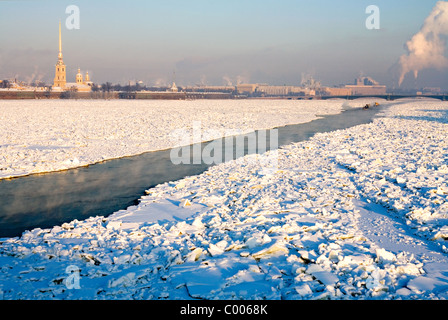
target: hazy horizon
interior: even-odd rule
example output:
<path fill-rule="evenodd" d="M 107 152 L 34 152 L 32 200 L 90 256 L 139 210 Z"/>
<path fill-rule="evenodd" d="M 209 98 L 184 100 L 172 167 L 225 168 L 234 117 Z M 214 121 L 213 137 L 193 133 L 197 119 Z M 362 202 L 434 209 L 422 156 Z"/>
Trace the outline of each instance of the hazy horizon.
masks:
<path fill-rule="evenodd" d="M 121 1 L 75 1 L 38 0 L 34 1 L 0 1 L 0 79 L 15 78 L 26 81 L 37 80 L 52 84 L 58 49 L 58 22 L 62 23 L 62 47 L 68 82 L 74 82 L 77 69 L 88 71 L 93 82 L 100 84 L 107 81 L 124 84 L 130 81 L 142 81 L 147 85 L 165 85 L 172 82 L 174 71 L 176 83 L 181 86 L 198 84 L 217 85 L 235 84 L 241 82 L 299 85 L 303 74 L 309 74 L 326 86 L 350 83 L 359 75 L 369 76 L 391 88 L 396 87 L 400 76 L 397 63 L 406 52 L 405 45 L 420 29 L 438 1 L 371 1 L 347 0 L 342 3 L 328 0 L 313 1 L 281 0 L 238 1 L 230 0 L 221 2 L 202 0 L 145 1 L 141 0 Z M 433 87 L 448 89 L 447 67 L 422 69 L 415 81 L 411 73 L 405 77 L 402 88 Z M 372 4 L 380 8 L 380 30 L 366 29 L 366 7 Z M 80 29 L 68 30 L 65 26 L 68 5 L 77 5 L 80 11 Z"/>

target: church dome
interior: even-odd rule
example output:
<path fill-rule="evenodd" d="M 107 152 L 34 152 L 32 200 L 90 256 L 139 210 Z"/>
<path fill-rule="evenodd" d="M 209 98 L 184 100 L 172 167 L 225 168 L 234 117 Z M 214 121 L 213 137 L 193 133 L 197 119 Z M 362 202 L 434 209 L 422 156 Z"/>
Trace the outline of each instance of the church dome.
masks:
<path fill-rule="evenodd" d="M 81 84 L 83 83 L 83 76 L 80 71 L 80 69 L 78 69 L 78 73 L 76 75 L 76 83 Z"/>

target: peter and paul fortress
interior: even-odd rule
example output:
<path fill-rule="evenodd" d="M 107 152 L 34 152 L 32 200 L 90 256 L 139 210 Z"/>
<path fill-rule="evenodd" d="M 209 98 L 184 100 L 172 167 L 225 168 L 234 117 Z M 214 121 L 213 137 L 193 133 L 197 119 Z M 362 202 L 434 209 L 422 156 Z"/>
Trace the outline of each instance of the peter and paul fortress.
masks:
<path fill-rule="evenodd" d="M 59 21 L 59 48 L 58 59 L 57 63 L 55 67 L 55 75 L 53 87 L 52 89 L 56 91 L 65 91 L 72 90 L 82 92 L 87 92 L 91 91 L 91 85 L 93 84 L 90 79 L 88 72 L 86 72 L 85 78 L 78 67 L 78 72 L 74 83 L 68 83 L 66 76 L 66 66 L 63 61 L 62 46 L 61 24 Z"/>

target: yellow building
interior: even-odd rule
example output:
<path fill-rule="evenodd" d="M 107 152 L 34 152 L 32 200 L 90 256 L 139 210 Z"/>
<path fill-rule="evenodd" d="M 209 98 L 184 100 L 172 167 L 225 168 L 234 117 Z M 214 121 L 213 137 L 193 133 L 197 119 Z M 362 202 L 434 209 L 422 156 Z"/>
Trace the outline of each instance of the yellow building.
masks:
<path fill-rule="evenodd" d="M 53 90 L 70 90 L 83 92 L 87 92 L 91 91 L 91 85 L 93 84 L 90 79 L 88 72 L 86 73 L 85 80 L 84 78 L 79 68 L 78 67 L 78 72 L 76 75 L 75 83 L 67 83 L 66 74 L 66 66 L 63 61 L 62 48 L 61 24 L 59 21 L 59 46 L 58 61 L 55 67 L 55 75 L 53 87 Z"/>
<path fill-rule="evenodd" d="M 78 72 L 76 76 L 76 84 L 83 84 L 83 75 L 82 75 L 80 70 L 78 67 Z"/>
<path fill-rule="evenodd" d="M 381 85 L 376 81 L 369 77 L 362 77 L 355 79 L 354 85 L 347 85 L 344 87 L 352 91 L 352 95 L 386 95 L 387 91 L 387 87 L 385 85 Z"/>
<path fill-rule="evenodd" d="M 90 81 L 90 77 L 88 72 L 87 70 L 85 78 L 84 83 L 85 84 L 90 86 L 94 84 L 92 83 L 94 82 Z"/>
<path fill-rule="evenodd" d="M 346 85 L 345 88 L 350 89 L 352 93 L 352 95 L 386 95 L 387 91 L 387 87 L 383 85 Z"/>
<path fill-rule="evenodd" d="M 323 89 L 326 95 L 335 96 L 351 96 L 352 94 L 352 90 L 349 88 L 344 87 L 340 88 L 334 88 L 328 87 Z"/>
<path fill-rule="evenodd" d="M 239 94 L 245 94 L 243 93 L 250 94 L 254 93 L 256 89 L 259 85 L 260 84 L 238 84 L 237 86 L 237 90 Z"/>
<path fill-rule="evenodd" d="M 57 63 L 55 67 L 55 74 L 54 83 L 53 87 L 56 87 L 61 89 L 62 91 L 65 87 L 66 83 L 66 66 L 63 61 L 62 49 L 61 34 L 61 23 L 59 23 L 59 48 L 58 59 Z"/>
<path fill-rule="evenodd" d="M 82 92 L 90 92 L 92 83 L 89 76 L 87 71 L 85 78 L 84 79 L 83 75 L 78 67 L 78 71 L 75 78 L 77 82 L 73 83 L 66 83 L 66 89 L 68 90 Z"/>

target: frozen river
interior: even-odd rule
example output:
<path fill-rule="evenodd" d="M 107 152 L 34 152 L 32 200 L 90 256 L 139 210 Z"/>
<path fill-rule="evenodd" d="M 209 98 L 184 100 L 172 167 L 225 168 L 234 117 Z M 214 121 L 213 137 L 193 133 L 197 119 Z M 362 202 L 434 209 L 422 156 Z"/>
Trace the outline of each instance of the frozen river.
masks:
<path fill-rule="evenodd" d="M 27 176 L 10 180 L 0 180 L 0 193 L 3 197 L 0 201 L 0 237 L 18 236 L 24 231 L 39 227 L 47 228 L 77 219 L 81 220 L 94 216 L 107 216 L 112 213 L 135 204 L 147 189 L 165 182 L 178 180 L 187 176 L 197 175 L 208 169 L 210 165 L 205 163 L 197 164 L 173 164 L 170 158 L 170 149 L 160 151 L 148 152 L 139 155 L 110 160 L 90 166 L 78 168 L 57 172 Z M 365 123 L 371 122 L 381 107 L 376 107 L 365 111 L 360 108 L 350 108 L 339 114 L 326 116 L 303 124 L 282 126 L 278 129 L 278 145 L 281 146 L 305 140 L 317 133 L 342 129 Z M 248 154 L 247 144 L 243 154 Z M 208 143 L 202 143 L 201 148 L 205 147 Z M 271 137 L 268 132 L 267 138 Z"/>
<path fill-rule="evenodd" d="M 178 173 L 168 168 L 156 170 L 156 165 L 143 162 L 141 166 L 131 163 L 140 156 L 108 161 L 101 164 L 62 172 L 54 175 L 68 176 L 104 167 L 107 174 L 98 174 L 98 185 L 79 197 L 90 197 L 103 208 L 111 203 L 123 201 L 123 209 L 110 214 L 102 209 L 93 216 L 67 222 L 53 222 L 53 227 L 24 231 L 21 237 L 0 238 L 0 297 L 7 299 L 190 299 L 339 299 L 343 300 L 386 299 L 448 299 L 447 221 L 448 203 L 448 147 L 447 102 L 415 99 L 382 104 L 386 106 L 373 120 L 349 124 L 347 120 L 369 115 L 361 107 L 336 115 L 328 115 L 322 120 L 299 121 L 301 125 L 284 127 L 288 108 L 293 114 L 301 104 L 277 105 L 276 125 L 267 126 L 262 120 L 271 120 L 272 109 L 265 108 L 256 128 L 279 127 L 279 149 L 261 154 L 253 154 L 231 161 L 198 169 L 198 173 Z M 140 190 L 127 200 L 114 192 L 132 189 L 121 186 L 150 171 L 173 174 L 165 183 L 144 178 Z M 50 182 L 46 189 L 34 184 L 23 196 L 53 193 L 63 200 L 63 189 Z M 79 270 L 79 290 L 72 290 L 67 286 L 68 270 Z M 274 153 L 279 161 L 275 170 L 265 170 L 262 160 Z M 53 173 L 9 180 L 3 183 L 50 178 Z M 245 121 L 242 111 L 241 117 L 228 119 L 228 128 L 237 127 Z M 73 179 L 65 185 L 89 184 L 93 174 L 85 178 Z M 128 160 L 121 177 L 110 180 L 109 171 L 118 173 Z M 18 159 L 13 152 L 6 159 Z M 15 200 L 18 207 L 25 200 Z M 89 208 L 88 202 L 78 207 Z M 72 155 L 83 150 L 73 149 Z M 132 135 L 127 140 L 132 146 Z M 206 116 L 201 112 L 204 125 Z M 25 130 L 22 123 L 18 131 Z M 101 144 L 109 145 L 105 138 Z M 44 152 L 43 159 L 51 155 Z M 80 142 L 76 136 L 71 141 Z"/>

